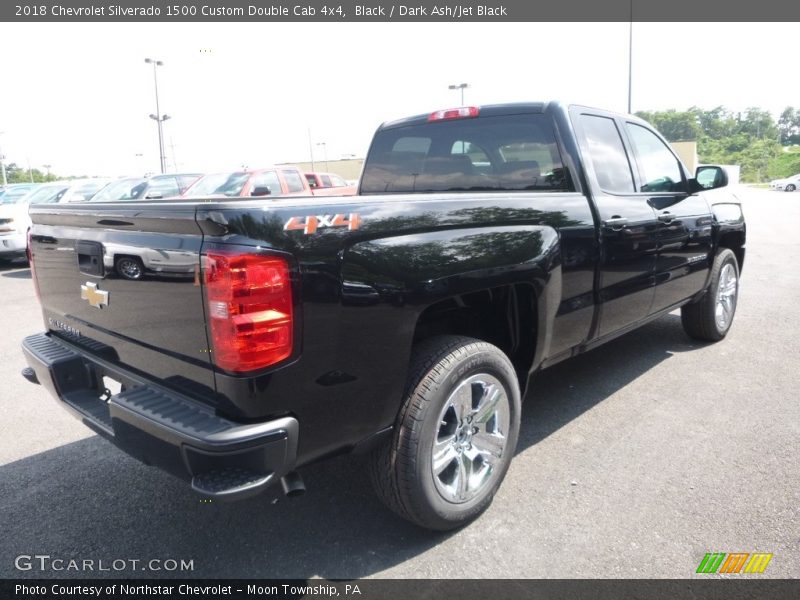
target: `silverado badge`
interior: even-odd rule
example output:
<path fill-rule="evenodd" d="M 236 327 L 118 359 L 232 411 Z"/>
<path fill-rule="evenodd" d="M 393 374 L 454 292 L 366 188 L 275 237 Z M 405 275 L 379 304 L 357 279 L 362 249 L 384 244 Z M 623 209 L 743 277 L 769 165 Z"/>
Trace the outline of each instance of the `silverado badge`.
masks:
<path fill-rule="evenodd" d="M 104 306 L 108 306 L 109 292 L 98 290 L 96 283 L 88 282 L 84 285 L 81 285 L 81 298 L 87 300 L 91 306 L 101 309 Z"/>

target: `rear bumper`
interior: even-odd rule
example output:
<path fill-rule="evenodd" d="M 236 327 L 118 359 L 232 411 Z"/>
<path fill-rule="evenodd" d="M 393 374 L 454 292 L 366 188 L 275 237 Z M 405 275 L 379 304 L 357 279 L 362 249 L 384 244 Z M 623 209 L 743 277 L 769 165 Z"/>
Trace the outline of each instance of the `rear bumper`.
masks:
<path fill-rule="evenodd" d="M 61 339 L 48 334 L 38 334 L 25 338 L 22 347 L 28 363 L 38 381 L 66 408 L 92 429 L 132 456 L 192 482 L 193 489 L 206 496 L 224 500 L 242 499 L 259 493 L 293 470 L 296 460 L 299 425 L 294 417 L 285 417 L 265 422 L 240 424 L 216 415 L 213 410 L 175 392 L 84 352 Z M 103 376 L 122 383 L 122 391 L 113 395 L 104 394 Z"/>

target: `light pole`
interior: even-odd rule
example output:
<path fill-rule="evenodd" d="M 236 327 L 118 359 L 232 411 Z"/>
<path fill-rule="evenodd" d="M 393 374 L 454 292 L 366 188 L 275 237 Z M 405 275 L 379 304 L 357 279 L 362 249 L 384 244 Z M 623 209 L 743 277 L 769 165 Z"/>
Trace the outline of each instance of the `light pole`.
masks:
<path fill-rule="evenodd" d="M 50 170 L 52 166 L 53 165 L 48 164 L 44 164 L 43 166 L 47 171 L 47 178 L 49 181 L 51 174 Z"/>
<path fill-rule="evenodd" d="M 630 0 L 630 12 L 629 35 L 628 80 L 628 113 L 631 114 L 632 106 L 632 52 L 633 32 L 632 34 L 633 26 L 633 0 Z"/>
<path fill-rule="evenodd" d="M 156 113 L 149 115 L 151 119 L 155 120 L 157 123 L 160 163 L 161 174 L 165 174 L 165 161 L 163 137 L 163 122 L 171 117 L 167 115 L 161 115 L 160 111 L 158 91 L 157 72 L 157 67 L 163 66 L 163 62 L 159 60 L 149 58 L 145 58 L 145 63 L 153 65 L 154 84 L 156 105 Z"/>
<path fill-rule="evenodd" d="M 462 84 L 457 84 L 449 85 L 447 89 L 454 90 L 460 90 L 461 96 L 461 106 L 464 106 L 464 89 L 469 87 L 469 84 L 465 83 L 460 83 Z"/>
<path fill-rule="evenodd" d="M 0 169 L 2 172 L 2 182 L 3 186 L 7 186 L 7 178 L 4 160 L 5 158 L 2 152 L 2 148 L 0 148 Z M 0 132 L 1 136 L 4 132 Z"/>
<path fill-rule="evenodd" d="M 324 154 L 325 168 L 326 172 L 329 171 L 327 153 L 327 147 L 326 142 L 320 142 L 315 145 L 324 147 L 323 148 Z"/>
<path fill-rule="evenodd" d="M 149 117 L 157 122 L 159 143 L 160 165 L 161 172 L 163 175 L 166 171 L 166 163 L 164 151 L 163 134 L 163 122 L 171 118 L 169 115 L 163 114 L 165 115 L 150 114 Z"/>

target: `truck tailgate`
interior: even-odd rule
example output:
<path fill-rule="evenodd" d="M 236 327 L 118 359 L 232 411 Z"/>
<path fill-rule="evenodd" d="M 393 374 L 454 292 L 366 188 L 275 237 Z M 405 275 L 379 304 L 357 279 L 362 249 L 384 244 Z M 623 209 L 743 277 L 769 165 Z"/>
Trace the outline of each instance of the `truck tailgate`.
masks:
<path fill-rule="evenodd" d="M 195 204 L 173 202 L 69 206 L 45 205 L 32 207 L 31 249 L 33 257 L 34 272 L 47 329 L 88 351 L 127 368 L 159 379 L 160 383 L 208 403 L 214 396 L 214 378 L 209 355 L 199 271 L 202 234 L 195 221 Z"/>

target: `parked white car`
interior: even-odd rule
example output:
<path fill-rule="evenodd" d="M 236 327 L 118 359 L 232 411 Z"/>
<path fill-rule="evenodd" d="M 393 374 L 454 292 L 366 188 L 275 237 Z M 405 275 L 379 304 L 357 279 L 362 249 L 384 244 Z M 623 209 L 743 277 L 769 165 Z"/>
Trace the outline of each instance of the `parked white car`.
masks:
<path fill-rule="evenodd" d="M 31 225 L 28 210 L 31 204 L 39 203 L 76 202 L 87 201 L 113 180 L 105 178 L 87 178 L 53 182 L 32 186 L 26 194 L 15 194 L 16 189 L 12 187 L 4 194 L 0 206 L 0 260 L 8 260 L 25 256 L 27 248 L 27 232 Z"/>
<path fill-rule="evenodd" d="M 800 173 L 787 178 L 774 180 L 770 182 L 769 187 L 772 189 L 779 191 L 793 192 L 800 188 Z"/>
<path fill-rule="evenodd" d="M 55 202 L 57 195 L 61 192 L 63 187 L 59 184 L 48 183 L 35 186 L 24 195 L 4 194 L 3 202 L 0 206 L 0 261 L 10 260 L 25 256 L 27 247 L 27 231 L 31 225 L 31 221 L 28 212 L 31 202 Z"/>

